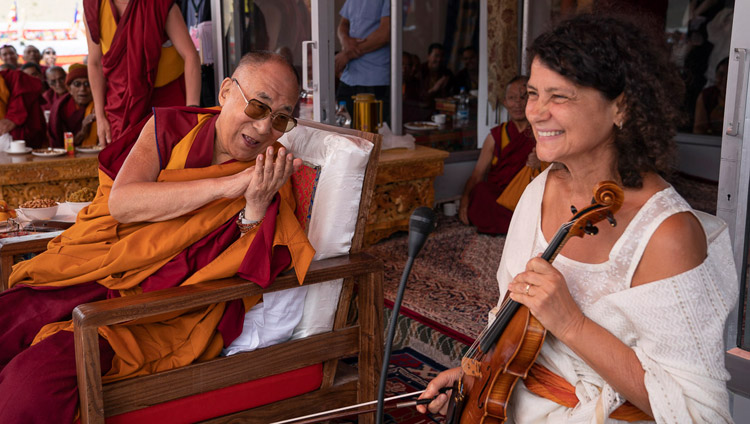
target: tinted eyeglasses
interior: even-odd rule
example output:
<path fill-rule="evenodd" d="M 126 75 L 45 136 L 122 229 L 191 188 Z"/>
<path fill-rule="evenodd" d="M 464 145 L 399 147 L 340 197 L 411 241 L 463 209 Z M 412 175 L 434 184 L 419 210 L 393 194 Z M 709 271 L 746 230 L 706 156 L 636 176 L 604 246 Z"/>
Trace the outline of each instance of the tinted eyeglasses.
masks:
<path fill-rule="evenodd" d="M 42 53 L 42 55 L 56 55 L 56 52 L 53 50 L 51 50 L 47 49 L 49 50 L 44 50 Z"/>
<path fill-rule="evenodd" d="M 90 87 L 90 85 L 89 81 L 84 81 L 76 80 L 70 83 L 71 86 L 76 88 L 85 87 Z"/>
<path fill-rule="evenodd" d="M 266 119 L 269 115 L 271 118 L 271 125 L 273 129 L 282 132 L 287 132 L 292 130 L 297 124 L 296 119 L 289 115 L 279 112 L 272 112 L 271 107 L 256 99 L 252 99 L 248 100 L 236 79 L 232 77 L 232 80 L 237 86 L 246 104 L 244 111 L 245 114 L 252 119 L 259 120 Z"/>

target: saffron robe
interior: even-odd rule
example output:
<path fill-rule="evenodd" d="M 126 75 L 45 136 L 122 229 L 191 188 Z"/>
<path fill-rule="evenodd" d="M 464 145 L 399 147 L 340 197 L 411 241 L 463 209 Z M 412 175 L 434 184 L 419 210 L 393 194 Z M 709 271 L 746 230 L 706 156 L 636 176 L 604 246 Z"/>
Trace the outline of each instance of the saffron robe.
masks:
<path fill-rule="evenodd" d="M 491 133 L 494 141 L 494 150 L 491 165 L 486 180 L 477 183 L 470 193 L 469 197 L 468 216 L 472 225 L 476 226 L 478 232 L 492 234 L 506 234 L 513 212 L 497 203 L 498 198 L 517 174 L 525 165 L 529 155 L 535 146 L 535 141 L 531 128 L 527 127 L 525 131 L 519 132 L 515 124 L 507 122 L 491 129 Z M 502 143 L 505 137 L 508 143 Z"/>
<path fill-rule="evenodd" d="M 64 132 L 71 132 L 74 136 L 81 130 L 83 119 L 94 111 L 94 104 L 92 100 L 86 107 L 78 107 L 70 94 L 68 93 L 59 98 L 51 108 L 50 117 L 47 130 L 50 147 L 64 147 Z M 91 125 L 85 139 L 81 142 L 80 146 L 95 146 L 98 142 L 96 120 Z"/>
<path fill-rule="evenodd" d="M 33 351 L 35 346 L 25 349 L 32 336 L 40 346 L 59 335 L 61 330 L 73 330 L 70 320 L 46 325 L 33 336 L 18 333 L 39 324 L 23 322 L 23 305 L 2 301 L 17 298 L 22 290 L 33 304 L 36 292 L 43 297 L 57 296 L 65 300 L 91 297 L 88 292 L 101 292 L 97 298 L 121 296 L 238 275 L 267 287 L 282 269 L 293 263 L 299 281 L 303 280 L 314 252 L 294 214 L 294 199 L 290 184 L 284 185 L 259 228 L 240 238 L 235 221 L 245 202 L 244 198 L 217 200 L 183 216 L 161 222 L 120 224 L 108 214 L 108 198 L 113 180 L 133 144 L 125 136 L 100 153 L 100 186 L 95 200 L 78 215 L 76 224 L 51 241 L 46 252 L 15 266 L 10 281 L 12 289 L 0 294 L 0 314 L 9 321 L 1 321 L 0 342 L 1 350 Z M 103 364 L 103 370 L 109 369 L 103 380 L 107 382 L 164 371 L 214 357 L 240 333 L 245 312 L 260 299 L 256 297 L 181 313 L 174 313 L 99 329 L 100 334 L 112 350 L 110 364 Z M 157 181 L 181 181 L 230 175 L 252 166 L 251 162 L 230 162 L 212 166 L 214 134 L 217 110 L 179 108 L 155 110 L 157 144 L 162 170 Z M 12 361 L 0 374 L 0 395 L 19 386 L 4 383 L 2 377 L 14 371 Z M 127 135 L 138 134 L 142 125 L 131 128 Z M 43 366 L 37 359 L 25 363 Z M 5 332 L 21 340 L 9 340 Z M 56 305 L 51 302 L 45 308 L 53 310 Z M 52 311 L 64 318 L 66 312 Z M 74 300 L 66 315 L 77 305 Z M 42 394 L 53 391 L 45 387 Z"/>
<path fill-rule="evenodd" d="M 0 119 L 8 119 L 15 123 L 16 127 L 10 133 L 14 140 L 26 140 L 26 147 L 38 148 L 47 143 L 46 130 L 46 125 L 41 107 L 42 97 L 42 83 L 38 78 L 32 77 L 21 71 L 13 70 L 2 70 L 0 74 Z"/>
<path fill-rule="evenodd" d="M 154 107 L 173 106 L 184 106 L 186 99 L 184 76 L 184 62 L 166 35 L 166 19 L 175 0 L 130 0 L 123 14 L 119 16 L 113 2 L 109 0 L 84 0 L 84 13 L 92 41 L 101 46 L 102 54 L 101 62 L 106 84 L 105 111 L 110 124 L 112 140 L 116 140 L 127 129 L 141 121 Z"/>

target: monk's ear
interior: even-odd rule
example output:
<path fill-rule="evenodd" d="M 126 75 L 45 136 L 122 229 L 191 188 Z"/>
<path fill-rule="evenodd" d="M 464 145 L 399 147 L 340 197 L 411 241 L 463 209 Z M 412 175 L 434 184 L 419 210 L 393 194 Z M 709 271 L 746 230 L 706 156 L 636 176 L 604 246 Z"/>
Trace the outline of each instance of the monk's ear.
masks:
<path fill-rule="evenodd" d="M 224 106 L 229 96 L 232 86 L 233 82 L 231 78 L 225 78 L 222 82 L 220 88 L 218 97 L 219 105 Z"/>

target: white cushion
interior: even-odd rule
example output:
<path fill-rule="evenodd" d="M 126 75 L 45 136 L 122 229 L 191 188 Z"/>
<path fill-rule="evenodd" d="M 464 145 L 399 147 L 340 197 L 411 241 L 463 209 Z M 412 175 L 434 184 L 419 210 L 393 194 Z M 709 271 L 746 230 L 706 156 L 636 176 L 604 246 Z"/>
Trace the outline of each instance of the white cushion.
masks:
<path fill-rule="evenodd" d="M 327 258 L 349 253 L 357 219 L 364 175 L 372 147 L 371 143 L 358 137 L 348 136 L 302 126 L 298 126 L 279 140 L 297 157 L 308 163 L 320 166 L 321 170 L 315 193 L 308 230 L 308 238 L 316 251 L 315 260 Z M 264 301 L 252 308 L 246 315 L 242 334 L 224 351 L 227 355 L 255 349 L 277 343 L 292 338 L 301 338 L 331 330 L 340 293 L 342 278 L 324 283 L 301 287 L 280 292 L 275 295 L 264 295 Z"/>

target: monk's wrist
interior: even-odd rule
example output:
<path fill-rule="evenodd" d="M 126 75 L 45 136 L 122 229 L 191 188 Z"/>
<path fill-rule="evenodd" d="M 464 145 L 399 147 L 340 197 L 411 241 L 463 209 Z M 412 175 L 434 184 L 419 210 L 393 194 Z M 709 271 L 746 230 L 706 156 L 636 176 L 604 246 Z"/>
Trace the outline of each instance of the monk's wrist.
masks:
<path fill-rule="evenodd" d="M 243 216 L 245 220 L 252 221 L 260 221 L 265 215 L 266 209 L 265 207 L 261 209 L 257 208 L 252 205 L 247 204 L 243 210 Z"/>

